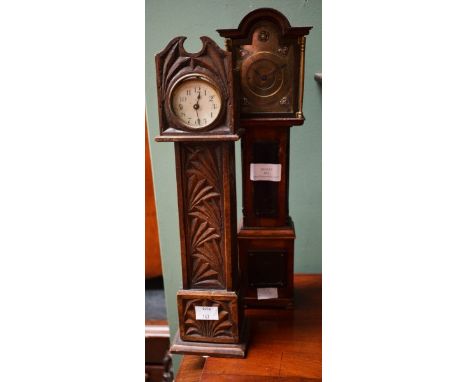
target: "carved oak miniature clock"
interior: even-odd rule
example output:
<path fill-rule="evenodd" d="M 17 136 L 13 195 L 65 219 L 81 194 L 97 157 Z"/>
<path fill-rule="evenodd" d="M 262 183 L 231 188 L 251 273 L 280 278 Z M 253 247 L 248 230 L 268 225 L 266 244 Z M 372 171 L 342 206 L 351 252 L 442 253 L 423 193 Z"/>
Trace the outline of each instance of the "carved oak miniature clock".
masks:
<path fill-rule="evenodd" d="M 176 167 L 183 282 L 183 289 L 177 293 L 179 331 L 171 349 L 173 353 L 210 355 L 224 357 L 244 357 L 246 349 L 243 331 L 243 313 L 241 300 L 238 290 L 238 262 L 236 232 L 236 204 L 234 162 L 234 141 L 238 139 L 235 115 L 235 98 L 232 79 L 232 62 L 231 53 L 223 51 L 209 37 L 202 37 L 203 46 L 200 52 L 192 54 L 186 52 L 183 46 L 185 37 L 176 37 L 156 58 L 160 136 L 155 139 L 160 142 L 175 142 Z"/>
<path fill-rule="evenodd" d="M 302 111 L 304 80 L 305 37 L 312 27 L 292 27 L 285 16 L 274 9 L 262 8 L 247 14 L 236 29 L 221 29 L 217 31 L 226 39 L 226 46 L 233 56 L 235 79 L 240 89 L 241 107 L 241 128 L 245 129 L 242 142 L 243 204 L 243 223 L 238 235 L 242 287 L 245 291 L 245 305 L 250 306 L 292 307 L 293 302 L 293 268 L 295 229 L 288 208 L 290 127 L 303 124 L 304 118 Z"/>

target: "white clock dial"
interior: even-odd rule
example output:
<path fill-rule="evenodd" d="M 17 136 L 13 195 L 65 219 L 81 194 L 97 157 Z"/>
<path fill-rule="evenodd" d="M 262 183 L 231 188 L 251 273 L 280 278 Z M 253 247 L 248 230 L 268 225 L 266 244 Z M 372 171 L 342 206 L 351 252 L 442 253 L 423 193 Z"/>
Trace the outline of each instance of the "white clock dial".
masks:
<path fill-rule="evenodd" d="M 171 94 L 171 102 L 172 110 L 177 117 L 183 124 L 192 129 L 200 129 L 206 127 L 216 120 L 221 110 L 221 97 L 219 91 L 212 83 L 200 76 L 194 76 L 181 81 L 177 84 Z"/>

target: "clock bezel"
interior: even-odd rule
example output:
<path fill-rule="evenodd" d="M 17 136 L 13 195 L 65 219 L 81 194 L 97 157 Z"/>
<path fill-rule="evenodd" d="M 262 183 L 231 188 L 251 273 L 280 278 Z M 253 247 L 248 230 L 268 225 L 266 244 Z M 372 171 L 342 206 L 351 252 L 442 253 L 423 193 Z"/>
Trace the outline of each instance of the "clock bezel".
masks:
<path fill-rule="evenodd" d="M 208 75 L 200 73 L 188 73 L 177 78 L 170 86 L 168 92 L 168 108 L 173 122 L 182 130 L 193 132 L 201 132 L 211 130 L 215 128 L 224 114 L 225 104 L 225 97 L 224 97 L 220 87 L 216 81 Z M 173 98 L 174 92 L 179 85 L 186 81 L 192 80 L 197 79 L 209 83 L 217 94 L 220 100 L 220 111 L 214 120 L 206 126 L 198 127 L 193 126 L 186 123 L 178 117 L 173 108 Z"/>

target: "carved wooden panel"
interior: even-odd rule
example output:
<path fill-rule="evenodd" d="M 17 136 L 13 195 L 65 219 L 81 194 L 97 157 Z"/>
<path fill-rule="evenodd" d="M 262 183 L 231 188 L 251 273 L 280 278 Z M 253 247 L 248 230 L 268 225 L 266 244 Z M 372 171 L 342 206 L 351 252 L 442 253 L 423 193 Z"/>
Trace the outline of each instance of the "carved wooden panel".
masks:
<path fill-rule="evenodd" d="M 224 302 L 208 299 L 195 299 L 187 301 L 184 311 L 184 320 L 186 335 L 194 337 L 208 337 L 212 338 L 227 337 L 233 337 L 233 323 L 229 313 L 230 311 L 230 302 Z M 196 320 L 195 311 L 195 306 L 218 307 L 219 320 Z"/>
<path fill-rule="evenodd" d="M 218 294 L 214 294 L 211 298 L 201 295 L 199 291 L 180 291 L 178 294 L 178 301 L 180 326 L 182 329 L 181 338 L 187 341 L 200 341 L 221 342 L 226 343 L 238 341 L 239 332 L 238 327 L 239 318 L 238 313 L 237 296 L 232 292 L 221 292 Z M 195 306 L 210 307 L 217 307 L 218 315 L 218 320 L 201 320 L 196 318 Z"/>
<path fill-rule="evenodd" d="M 206 288 L 225 289 L 223 241 L 223 198 L 221 166 L 222 162 L 222 146 L 218 144 L 195 144 L 184 144 L 182 151 L 182 166 L 185 186 L 183 192 L 183 197 L 187 211 L 186 218 L 187 255 L 191 258 L 188 262 L 188 277 L 191 288 Z"/>

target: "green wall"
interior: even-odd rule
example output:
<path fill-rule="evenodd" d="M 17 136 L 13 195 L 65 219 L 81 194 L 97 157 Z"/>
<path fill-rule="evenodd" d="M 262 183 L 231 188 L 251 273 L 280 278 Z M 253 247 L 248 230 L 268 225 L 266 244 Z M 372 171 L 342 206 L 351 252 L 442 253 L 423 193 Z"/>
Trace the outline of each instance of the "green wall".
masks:
<path fill-rule="evenodd" d="M 306 121 L 303 126 L 291 128 L 290 184 L 290 213 L 295 223 L 297 238 L 295 242 L 295 273 L 321 273 L 321 90 L 314 79 L 314 72 L 321 72 L 321 0 L 272 0 L 268 1 L 226 0 L 146 0 L 146 57 L 145 61 L 146 85 L 146 104 L 155 189 L 158 213 L 160 238 L 167 308 L 172 338 L 177 330 L 176 291 L 181 288 L 181 268 L 174 153 L 173 143 L 155 143 L 154 138 L 159 132 L 157 108 L 154 55 L 162 50 L 173 37 L 180 36 L 188 36 L 184 46 L 188 52 L 198 52 L 201 47 L 200 36 L 207 35 L 224 48 L 224 40 L 217 34 L 216 29 L 223 28 L 235 28 L 244 16 L 252 10 L 263 7 L 275 8 L 284 14 L 289 20 L 292 26 L 314 26 L 307 38 L 304 107 Z M 238 213 L 238 219 L 241 215 L 240 143 L 236 142 Z"/>

